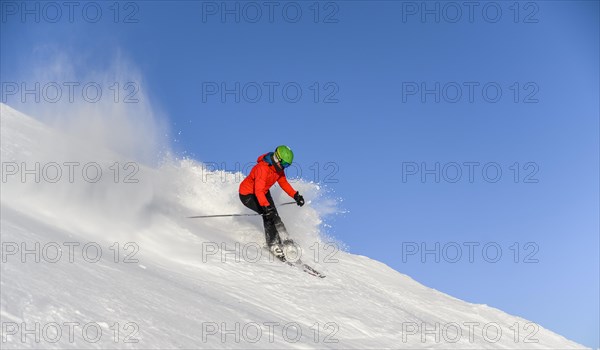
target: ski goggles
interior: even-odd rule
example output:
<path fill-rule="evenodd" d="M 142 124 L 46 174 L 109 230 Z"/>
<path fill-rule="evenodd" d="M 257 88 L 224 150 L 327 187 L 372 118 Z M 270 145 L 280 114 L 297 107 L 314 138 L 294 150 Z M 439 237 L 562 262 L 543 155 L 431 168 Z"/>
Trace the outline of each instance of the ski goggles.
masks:
<path fill-rule="evenodd" d="M 283 168 L 286 168 L 290 166 L 291 164 L 281 159 L 277 153 L 275 153 L 275 155 L 276 159 Z"/>

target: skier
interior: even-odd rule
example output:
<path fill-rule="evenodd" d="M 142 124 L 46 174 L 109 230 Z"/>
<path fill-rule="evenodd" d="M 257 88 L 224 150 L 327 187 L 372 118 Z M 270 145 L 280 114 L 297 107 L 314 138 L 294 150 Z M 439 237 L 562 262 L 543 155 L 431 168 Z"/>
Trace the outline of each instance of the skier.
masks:
<path fill-rule="evenodd" d="M 283 223 L 276 209 L 269 189 L 277 181 L 281 187 L 289 196 L 294 198 L 298 206 L 304 206 L 304 198 L 288 182 L 285 175 L 284 170 L 292 164 L 293 158 L 293 152 L 288 146 L 282 145 L 277 147 L 275 151 L 264 154 L 258 157 L 257 163 L 252 169 L 250 173 L 241 183 L 239 189 L 239 193 L 240 199 L 245 206 L 254 211 L 262 215 L 265 233 L 266 242 L 273 254 L 281 259 L 284 256 L 281 244 L 280 232 L 287 232 Z"/>

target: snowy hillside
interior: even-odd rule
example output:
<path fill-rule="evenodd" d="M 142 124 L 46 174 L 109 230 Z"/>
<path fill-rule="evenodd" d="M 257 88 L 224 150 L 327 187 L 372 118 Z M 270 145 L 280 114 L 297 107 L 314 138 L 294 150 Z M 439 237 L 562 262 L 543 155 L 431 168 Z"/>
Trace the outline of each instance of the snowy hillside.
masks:
<path fill-rule="evenodd" d="M 1 295 L 2 348 L 138 348 L 142 349 L 205 348 L 352 348 L 361 349 L 404 348 L 476 349 L 489 348 L 517 348 L 566 349 L 583 347 L 528 321 L 484 305 L 470 304 L 424 286 L 372 259 L 335 250 L 320 236 L 320 215 L 330 210 L 317 185 L 300 182 L 293 183 L 312 203 L 301 208 L 292 205 L 279 208 L 290 233 L 304 247 L 302 258 L 327 275 L 323 280 L 272 260 L 260 247 L 263 242 L 262 223 L 256 216 L 199 220 L 184 218 L 190 215 L 250 212 L 238 201 L 237 190 L 242 174 L 206 171 L 197 161 L 168 159 L 153 165 L 139 163 L 131 154 L 124 155 L 117 147 L 103 147 L 83 133 L 60 131 L 2 104 L 1 119 L 2 188 L 1 193 L 1 238 L 2 242 Z M 290 201 L 278 188 L 274 190 L 275 202 Z"/>

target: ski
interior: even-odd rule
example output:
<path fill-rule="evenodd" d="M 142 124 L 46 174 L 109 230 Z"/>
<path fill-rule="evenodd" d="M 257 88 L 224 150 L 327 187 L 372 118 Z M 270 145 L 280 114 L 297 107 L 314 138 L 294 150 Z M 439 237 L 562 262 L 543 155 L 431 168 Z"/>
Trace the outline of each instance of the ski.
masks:
<path fill-rule="evenodd" d="M 312 267 L 306 264 L 302 263 L 301 264 L 304 272 L 305 272 L 311 275 L 321 278 L 325 278 L 326 276 L 320 272 L 316 270 Z"/>
<path fill-rule="evenodd" d="M 281 261 L 291 266 L 302 269 L 302 271 L 303 271 L 313 276 L 321 278 L 325 278 L 326 276 L 312 267 L 304 263 L 300 260 L 293 262 L 286 260 L 285 257 L 281 258 L 275 257 L 277 258 Z"/>
<path fill-rule="evenodd" d="M 269 251 L 270 254 L 278 260 L 292 267 L 298 268 L 307 273 L 310 275 L 321 278 L 325 278 L 327 276 L 312 267 L 307 264 L 304 263 L 300 260 L 299 259 L 293 262 L 286 259 L 285 256 L 281 257 L 279 257 L 274 254 L 267 248 L 265 250 Z"/>

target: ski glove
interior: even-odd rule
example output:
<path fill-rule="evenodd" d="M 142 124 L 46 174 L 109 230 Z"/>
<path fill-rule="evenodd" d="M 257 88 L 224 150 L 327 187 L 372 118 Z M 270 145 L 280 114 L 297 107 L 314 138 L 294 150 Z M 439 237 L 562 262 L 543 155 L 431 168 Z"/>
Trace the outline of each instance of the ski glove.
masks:
<path fill-rule="evenodd" d="M 294 200 L 295 200 L 297 205 L 299 206 L 303 206 L 305 202 L 303 196 L 298 193 L 300 192 L 296 192 L 294 196 Z"/>
<path fill-rule="evenodd" d="M 268 205 L 270 206 L 266 206 L 262 207 L 263 209 L 263 216 L 268 219 L 271 219 L 276 216 L 276 211 L 274 206 Z"/>

